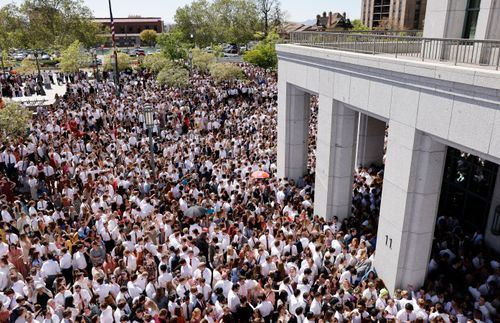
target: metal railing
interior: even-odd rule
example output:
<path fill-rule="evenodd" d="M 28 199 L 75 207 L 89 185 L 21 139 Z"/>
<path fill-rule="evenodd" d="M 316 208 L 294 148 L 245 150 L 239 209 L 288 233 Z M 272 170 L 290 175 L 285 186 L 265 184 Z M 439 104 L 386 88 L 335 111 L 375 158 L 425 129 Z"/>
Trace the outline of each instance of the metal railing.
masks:
<path fill-rule="evenodd" d="M 395 58 L 402 57 L 412 57 L 423 61 L 428 60 L 450 62 L 455 65 L 462 64 L 482 66 L 494 66 L 498 71 L 500 63 L 500 41 L 496 40 L 479 40 L 463 39 L 431 38 L 400 36 L 384 35 L 341 33 L 315 32 L 291 32 L 289 43 L 307 46 L 370 54 L 392 54 Z"/>
<path fill-rule="evenodd" d="M 370 35 L 386 35 L 390 36 L 413 37 L 422 37 L 424 31 L 420 30 L 340 30 L 334 32 L 337 33 L 357 34 Z"/>

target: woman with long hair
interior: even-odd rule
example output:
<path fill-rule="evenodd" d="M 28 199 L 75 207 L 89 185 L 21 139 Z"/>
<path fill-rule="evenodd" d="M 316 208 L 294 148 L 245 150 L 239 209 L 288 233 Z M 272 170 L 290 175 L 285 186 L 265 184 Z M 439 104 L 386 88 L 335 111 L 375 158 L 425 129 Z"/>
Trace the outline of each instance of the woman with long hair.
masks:
<path fill-rule="evenodd" d="M 18 247 L 19 246 L 15 244 L 11 244 L 8 248 L 8 261 L 19 271 L 17 272 L 21 273 L 25 278 L 28 273 L 28 268 L 25 264 L 24 262 L 23 253 L 22 249 Z"/>

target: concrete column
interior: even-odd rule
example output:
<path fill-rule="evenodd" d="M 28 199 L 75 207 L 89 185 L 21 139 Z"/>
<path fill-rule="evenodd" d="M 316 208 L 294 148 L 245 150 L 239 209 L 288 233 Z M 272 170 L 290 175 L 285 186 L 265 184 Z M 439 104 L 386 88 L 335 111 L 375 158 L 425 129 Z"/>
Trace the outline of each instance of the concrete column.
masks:
<path fill-rule="evenodd" d="M 474 39 L 500 39 L 500 0 L 482 0 L 480 4 L 480 8 L 475 36 Z"/>
<path fill-rule="evenodd" d="M 385 131 L 386 127 L 386 123 L 384 122 L 364 114 L 359 114 L 358 136 L 357 147 L 356 165 L 359 166 L 381 165 L 383 164 Z"/>
<path fill-rule="evenodd" d="M 355 150 L 356 144 L 357 116 L 356 112 L 346 107 L 343 103 L 324 96 L 320 95 L 319 100 L 318 125 L 316 161 L 315 196 L 315 206 L 314 213 L 328 220 L 335 215 L 342 219 L 350 215 L 352 200 L 352 188 Z"/>
<path fill-rule="evenodd" d="M 464 26 L 466 9 L 468 0 L 428 0 L 427 2 L 425 20 L 423 36 L 427 38 L 461 38 Z"/>
<path fill-rule="evenodd" d="M 290 84 L 287 83 L 282 85 L 286 88 L 279 91 L 278 106 L 278 149 L 277 147 L 278 175 L 279 178 L 287 177 L 296 181 L 307 173 L 308 147 L 309 122 L 310 110 L 310 95 L 306 92 Z"/>
<path fill-rule="evenodd" d="M 495 186 L 491 202 L 490 210 L 487 222 L 485 233 L 485 241 L 487 245 L 496 251 L 500 253 L 500 235 L 494 235 L 491 231 L 492 226 L 496 208 L 500 205 L 500 171 L 498 171 L 496 179 Z"/>
<path fill-rule="evenodd" d="M 441 187 L 446 151 L 446 146 L 434 140 L 429 136 L 410 127 L 394 121 L 390 121 L 383 190 L 377 240 L 377 248 L 374 262 L 377 273 L 384 281 L 391 293 L 397 288 L 406 288 L 409 283 L 417 288 L 425 281 L 432 243 Z"/>

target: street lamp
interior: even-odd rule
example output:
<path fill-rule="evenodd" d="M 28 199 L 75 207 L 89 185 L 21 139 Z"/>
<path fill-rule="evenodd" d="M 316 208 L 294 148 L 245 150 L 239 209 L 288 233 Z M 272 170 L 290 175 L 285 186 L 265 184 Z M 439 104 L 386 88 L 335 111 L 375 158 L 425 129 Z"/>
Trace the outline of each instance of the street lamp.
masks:
<path fill-rule="evenodd" d="M 43 87 L 43 79 L 41 75 L 39 63 L 38 58 L 39 54 L 37 50 L 36 52 L 35 50 L 34 55 L 36 62 L 38 74 L 37 78 L 37 82 L 39 86 L 40 92 L 41 95 L 45 95 L 45 91 Z"/>
<path fill-rule="evenodd" d="M 152 105 L 147 104 L 149 105 L 145 105 L 144 110 L 144 116 L 146 127 L 148 131 L 150 146 L 150 155 L 151 155 L 150 159 L 153 178 L 156 178 L 155 162 L 154 157 L 153 136 L 152 138 L 153 133 L 154 121 L 154 111 Z"/>
<path fill-rule="evenodd" d="M 94 77 L 95 77 L 97 81 L 97 79 L 95 67 L 96 67 L 96 58 L 95 60 L 96 54 L 96 50 L 93 48 L 92 48 L 89 50 L 91 55 L 91 59 L 93 70 Z"/>
<path fill-rule="evenodd" d="M 95 48 L 91 48 L 90 51 L 92 58 L 93 72 L 95 77 L 96 83 L 99 83 L 99 73 L 97 55 L 97 51 Z"/>
<path fill-rule="evenodd" d="M 5 78 L 5 69 L 3 57 L 3 53 L 1 49 L 0 52 L 0 58 L 2 70 L 2 78 Z"/>
<path fill-rule="evenodd" d="M 191 76 L 192 72 L 192 61 L 193 55 L 191 50 L 188 55 L 189 61 L 189 73 Z"/>
<path fill-rule="evenodd" d="M 39 55 L 37 51 L 34 52 L 34 58 L 35 56 L 36 63 L 38 74 L 38 83 L 42 84 L 41 77 L 40 68 L 38 58 Z"/>

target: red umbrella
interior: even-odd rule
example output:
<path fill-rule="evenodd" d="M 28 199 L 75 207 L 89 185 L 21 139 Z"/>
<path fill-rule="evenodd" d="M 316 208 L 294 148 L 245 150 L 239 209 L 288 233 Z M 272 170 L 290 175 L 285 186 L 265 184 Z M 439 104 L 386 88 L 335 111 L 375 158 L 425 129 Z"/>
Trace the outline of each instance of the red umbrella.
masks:
<path fill-rule="evenodd" d="M 265 179 L 270 177 L 269 173 L 268 173 L 264 171 L 260 171 L 260 170 L 252 173 L 251 176 L 252 178 L 261 179 Z"/>

